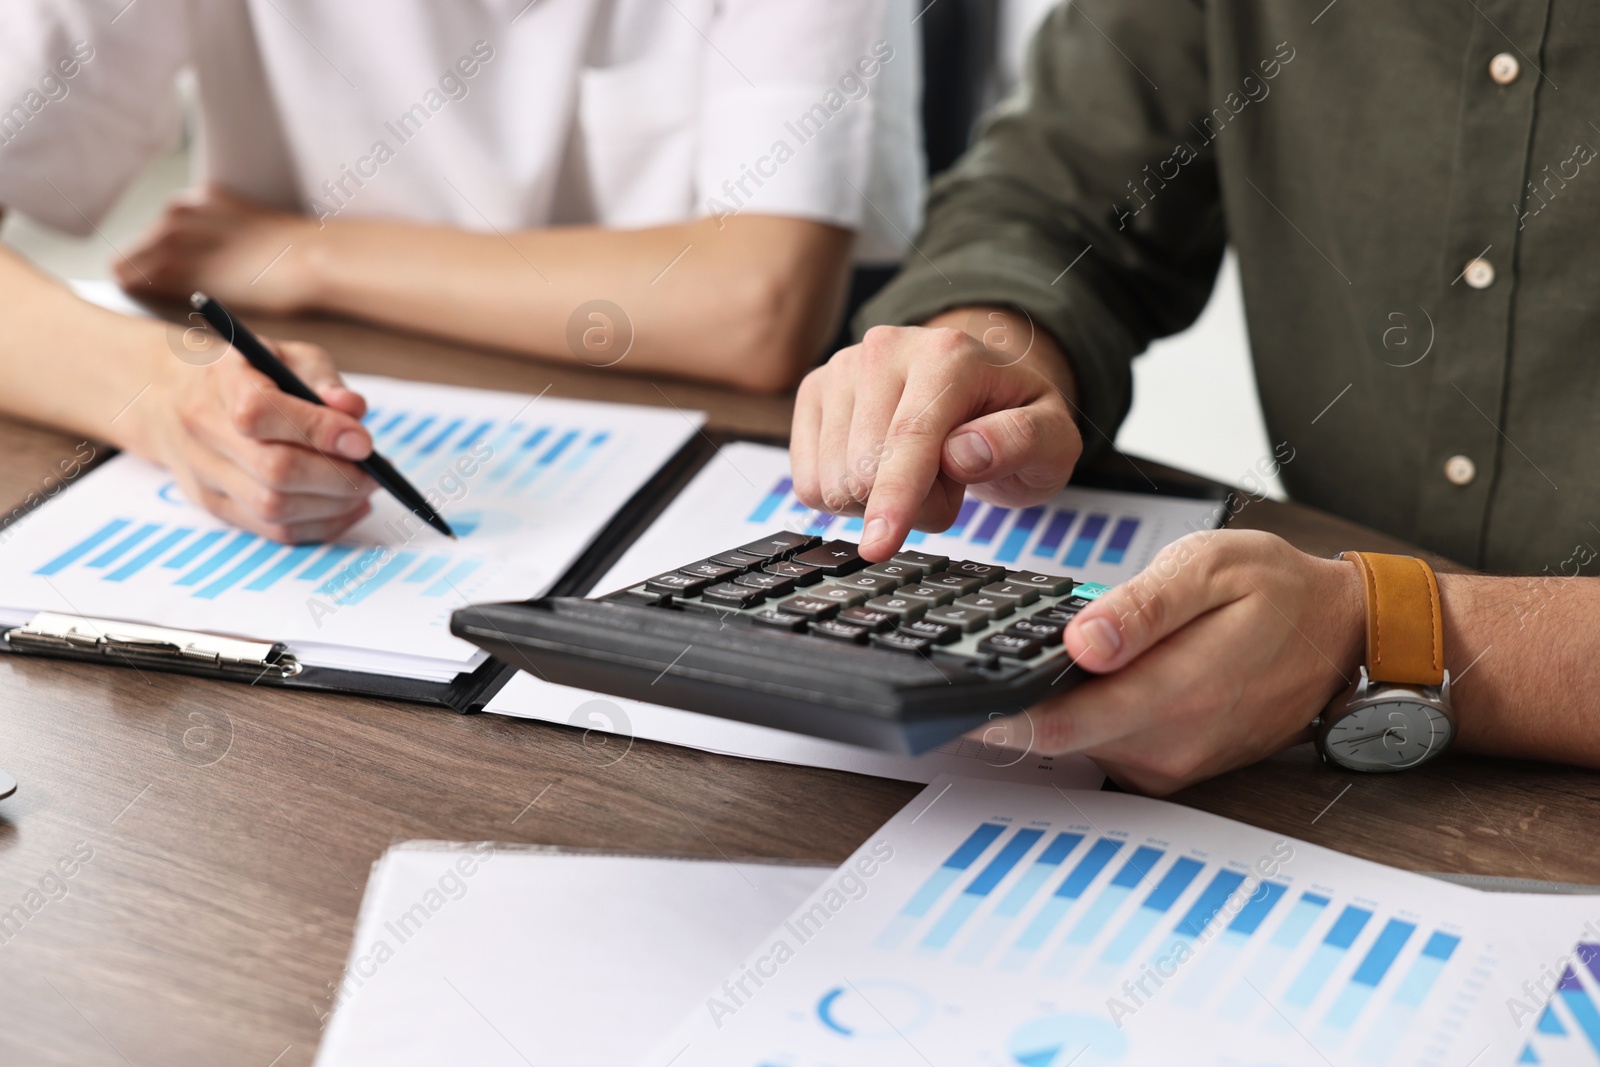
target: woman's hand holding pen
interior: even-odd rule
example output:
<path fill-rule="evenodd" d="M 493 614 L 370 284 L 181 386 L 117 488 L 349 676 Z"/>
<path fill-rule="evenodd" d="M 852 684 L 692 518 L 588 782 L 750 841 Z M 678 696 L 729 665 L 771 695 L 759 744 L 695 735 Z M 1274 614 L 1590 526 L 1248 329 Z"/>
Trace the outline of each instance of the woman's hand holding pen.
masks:
<path fill-rule="evenodd" d="M 186 497 L 227 521 L 275 541 L 294 543 L 331 539 L 368 514 L 375 482 L 354 463 L 372 453 L 372 440 L 360 420 L 366 409 L 365 400 L 344 386 L 327 353 L 317 345 L 284 341 L 273 346 L 275 351 L 328 405 L 320 406 L 286 395 L 231 348 L 224 349 L 213 336 L 210 350 L 197 351 L 193 362 L 162 351 L 150 389 L 121 418 L 132 422 L 119 444 L 170 469 Z"/>

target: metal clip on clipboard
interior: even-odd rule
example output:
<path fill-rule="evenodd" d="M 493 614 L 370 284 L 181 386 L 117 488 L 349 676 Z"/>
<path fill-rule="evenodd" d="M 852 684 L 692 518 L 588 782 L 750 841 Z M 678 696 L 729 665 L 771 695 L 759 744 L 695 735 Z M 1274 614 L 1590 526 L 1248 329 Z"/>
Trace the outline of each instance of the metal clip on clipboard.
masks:
<path fill-rule="evenodd" d="M 170 668 L 175 661 L 186 666 L 210 669 L 225 676 L 290 678 L 300 673 L 302 666 L 282 643 L 258 641 L 120 621 L 41 612 L 27 623 L 4 632 L 4 639 L 13 649 L 83 658 L 119 659 L 135 665 Z"/>

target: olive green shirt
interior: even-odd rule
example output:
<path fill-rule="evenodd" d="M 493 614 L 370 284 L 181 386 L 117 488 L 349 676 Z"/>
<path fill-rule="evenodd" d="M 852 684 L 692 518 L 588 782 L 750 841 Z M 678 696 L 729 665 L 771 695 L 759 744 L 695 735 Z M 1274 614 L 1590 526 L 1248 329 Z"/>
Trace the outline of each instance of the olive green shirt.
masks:
<path fill-rule="evenodd" d="M 1600 540 L 1600 58 L 1600 8 L 1590 0 L 1481 0 L 1416 4 L 1379 0 L 1082 0 L 1052 12 L 1032 45 L 1026 84 L 995 113 L 970 154 L 931 190 L 928 221 L 903 271 L 856 323 L 913 323 L 962 304 L 1005 304 L 1024 310 L 1067 351 L 1081 390 L 1080 424 L 1089 448 L 1108 446 L 1131 402 L 1130 361 L 1153 339 L 1186 328 L 1204 307 L 1227 243 L 1237 249 L 1259 392 L 1271 438 L 1294 449 L 1280 475 L 1292 497 L 1390 532 L 1467 564 L 1493 570 L 1557 574 L 1580 547 Z"/>

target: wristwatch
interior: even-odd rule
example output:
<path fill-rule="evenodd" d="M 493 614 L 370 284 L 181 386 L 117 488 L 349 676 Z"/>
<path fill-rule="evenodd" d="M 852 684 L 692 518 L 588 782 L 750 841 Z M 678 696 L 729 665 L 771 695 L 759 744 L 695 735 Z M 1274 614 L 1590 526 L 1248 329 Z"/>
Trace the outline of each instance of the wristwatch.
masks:
<path fill-rule="evenodd" d="M 1453 740 L 1457 726 L 1451 705 L 1449 672 L 1444 669 L 1442 614 L 1437 580 L 1431 568 L 1422 560 L 1407 556 L 1346 552 L 1339 557 L 1356 565 L 1361 573 L 1366 609 L 1366 661 L 1354 683 L 1327 706 L 1317 723 L 1317 743 L 1324 760 L 1355 771 L 1390 772 L 1413 768 L 1438 756 Z"/>

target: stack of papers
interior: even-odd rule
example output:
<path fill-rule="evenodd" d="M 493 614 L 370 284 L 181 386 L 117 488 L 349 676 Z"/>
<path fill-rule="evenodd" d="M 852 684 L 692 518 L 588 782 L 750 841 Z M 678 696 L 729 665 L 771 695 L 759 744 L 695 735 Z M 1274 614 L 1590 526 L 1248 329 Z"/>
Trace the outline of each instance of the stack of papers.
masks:
<path fill-rule="evenodd" d="M 369 400 L 366 422 L 378 450 L 439 508 L 461 539 L 453 542 L 424 525 L 386 492 L 373 494 L 373 513 L 333 544 L 280 545 L 228 526 L 185 498 L 168 472 L 129 455 L 116 456 L 5 531 L 6 551 L 0 555 L 0 623 L 19 624 L 41 610 L 280 641 L 305 664 L 444 681 L 482 661 L 485 653 L 448 633 L 450 612 L 473 601 L 519 599 L 541 595 L 580 554 L 621 507 L 701 426 L 700 416 L 664 409 L 558 399 L 351 375 L 347 383 Z"/>

